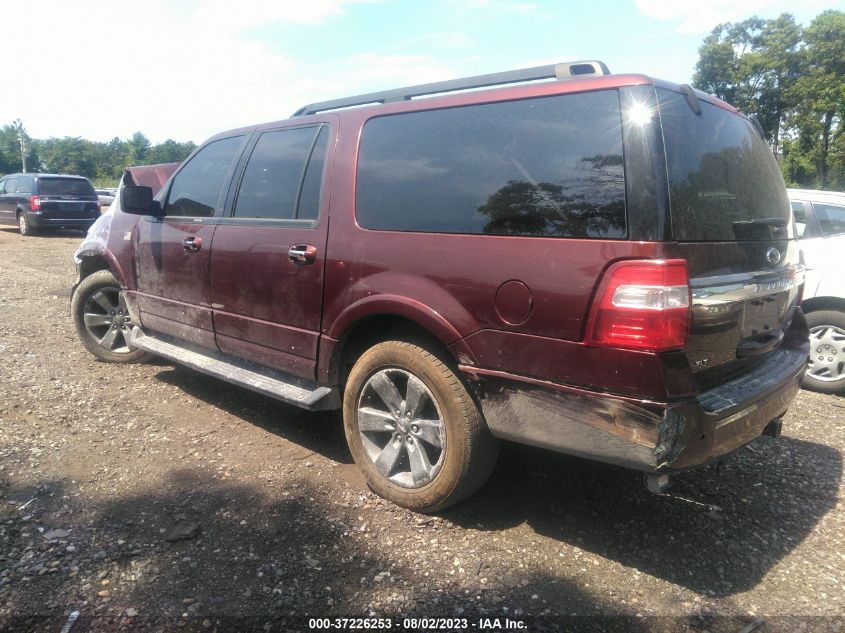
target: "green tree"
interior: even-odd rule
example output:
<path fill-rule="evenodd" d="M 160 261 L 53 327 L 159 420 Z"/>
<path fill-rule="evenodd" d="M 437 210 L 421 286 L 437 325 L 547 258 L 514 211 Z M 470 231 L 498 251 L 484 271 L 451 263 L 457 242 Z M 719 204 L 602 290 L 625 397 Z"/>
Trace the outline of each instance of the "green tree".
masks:
<path fill-rule="evenodd" d="M 791 15 L 785 13 L 776 19 L 765 20 L 755 17 L 734 24 L 728 23 L 717 26 L 705 39 L 699 50 L 699 60 L 696 65 L 693 80 L 695 87 L 715 95 L 757 117 L 767 138 L 772 142 L 773 149 L 777 153 L 785 120 L 800 96 L 792 88 L 801 71 L 801 57 L 799 52 L 802 30 Z"/>
<path fill-rule="evenodd" d="M 826 11 L 817 16 L 804 32 L 805 45 L 802 51 L 802 71 L 794 86 L 794 93 L 799 96 L 790 123 L 794 131 L 788 147 L 784 164 L 788 180 L 824 188 L 845 188 L 845 11 Z"/>
<path fill-rule="evenodd" d="M 126 142 L 127 148 L 127 165 L 141 165 L 146 164 L 146 156 L 151 145 L 150 141 L 145 135 L 140 132 L 135 132 L 132 137 Z"/>
<path fill-rule="evenodd" d="M 147 164 L 152 164 L 176 162 L 181 162 L 192 152 L 196 149 L 196 144 L 190 141 L 182 143 L 170 139 L 166 139 L 163 143 L 151 147 L 147 155 Z"/>

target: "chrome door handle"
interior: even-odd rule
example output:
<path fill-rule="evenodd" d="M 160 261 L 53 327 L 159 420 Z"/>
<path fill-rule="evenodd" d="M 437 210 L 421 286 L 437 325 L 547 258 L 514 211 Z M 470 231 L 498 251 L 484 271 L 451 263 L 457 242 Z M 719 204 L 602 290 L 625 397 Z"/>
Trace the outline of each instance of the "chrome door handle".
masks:
<path fill-rule="evenodd" d="M 200 250 L 202 246 L 202 237 L 188 237 L 183 239 L 182 245 L 184 250 L 192 253 L 196 252 Z"/>
<path fill-rule="evenodd" d="M 303 265 L 313 264 L 316 260 L 317 249 L 314 245 L 301 244 L 299 245 L 290 246 L 288 253 L 289 261 L 294 264 Z"/>

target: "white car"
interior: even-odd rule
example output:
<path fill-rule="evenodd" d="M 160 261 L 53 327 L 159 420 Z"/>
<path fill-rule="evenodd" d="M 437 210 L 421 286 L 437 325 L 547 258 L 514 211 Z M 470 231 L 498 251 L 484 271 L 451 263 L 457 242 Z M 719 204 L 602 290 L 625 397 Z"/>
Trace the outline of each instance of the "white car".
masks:
<path fill-rule="evenodd" d="M 796 189 L 788 190 L 807 270 L 802 306 L 810 328 L 810 359 L 803 385 L 823 392 L 834 393 L 845 390 L 845 265 L 845 193 Z"/>

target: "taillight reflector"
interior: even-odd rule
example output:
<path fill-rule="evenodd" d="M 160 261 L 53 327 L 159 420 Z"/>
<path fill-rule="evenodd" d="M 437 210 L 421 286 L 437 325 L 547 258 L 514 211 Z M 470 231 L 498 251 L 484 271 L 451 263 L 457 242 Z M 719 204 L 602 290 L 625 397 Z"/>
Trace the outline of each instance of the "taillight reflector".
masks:
<path fill-rule="evenodd" d="M 684 347 L 687 341 L 690 322 L 690 295 L 687 265 L 685 260 L 632 260 L 617 263 L 611 266 L 605 274 L 594 302 L 587 328 L 586 344 L 635 349 L 647 351 L 665 351 Z"/>
<path fill-rule="evenodd" d="M 41 204 L 40 197 L 36 195 L 37 196 L 31 196 L 30 199 L 30 206 L 32 210 L 40 210 L 41 208 Z"/>

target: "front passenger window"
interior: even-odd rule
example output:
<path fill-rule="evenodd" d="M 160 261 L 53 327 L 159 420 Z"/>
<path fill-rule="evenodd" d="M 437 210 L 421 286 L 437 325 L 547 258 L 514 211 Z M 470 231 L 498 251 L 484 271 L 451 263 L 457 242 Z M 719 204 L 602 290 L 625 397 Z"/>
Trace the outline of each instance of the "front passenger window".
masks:
<path fill-rule="evenodd" d="M 165 216 L 202 217 L 209 217 L 214 215 L 220 201 L 221 193 L 233 163 L 243 142 L 242 135 L 211 142 L 200 150 L 175 176 L 169 190 L 164 212 Z"/>

